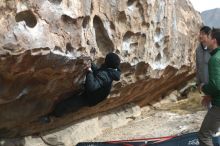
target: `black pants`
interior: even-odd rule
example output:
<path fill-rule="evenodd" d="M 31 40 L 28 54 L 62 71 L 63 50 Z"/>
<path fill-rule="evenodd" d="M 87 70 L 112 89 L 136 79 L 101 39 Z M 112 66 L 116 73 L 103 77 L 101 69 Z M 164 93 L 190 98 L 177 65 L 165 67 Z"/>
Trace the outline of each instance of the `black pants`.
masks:
<path fill-rule="evenodd" d="M 212 137 L 212 136 L 218 132 L 219 132 L 220 122 L 220 107 L 214 106 L 212 106 L 212 107 L 208 112 L 205 117 L 202 123 L 201 127 L 199 131 L 199 136 L 200 146 L 213 146 Z"/>
<path fill-rule="evenodd" d="M 49 115 L 50 116 L 60 117 L 64 115 L 78 110 L 82 107 L 87 105 L 86 99 L 83 93 L 72 94 L 70 93 L 64 96 L 70 96 L 66 98 L 65 98 L 56 104 L 53 110 Z"/>

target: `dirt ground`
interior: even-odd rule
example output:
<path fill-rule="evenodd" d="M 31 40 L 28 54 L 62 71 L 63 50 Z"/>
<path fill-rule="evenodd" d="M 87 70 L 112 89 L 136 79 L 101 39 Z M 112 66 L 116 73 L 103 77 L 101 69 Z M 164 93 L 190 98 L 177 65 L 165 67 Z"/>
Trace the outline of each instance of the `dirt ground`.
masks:
<path fill-rule="evenodd" d="M 200 127 L 202 121 L 207 111 L 206 108 L 201 106 L 201 95 L 196 90 L 190 92 L 185 99 L 174 101 L 169 100 L 165 99 L 150 106 L 143 107 L 141 116 L 135 118 L 130 122 L 126 125 L 122 127 L 114 129 L 109 129 L 103 132 L 103 134 L 92 140 L 95 141 L 105 141 L 118 140 L 146 138 L 159 137 L 164 136 L 177 135 L 185 133 L 198 131 Z"/>

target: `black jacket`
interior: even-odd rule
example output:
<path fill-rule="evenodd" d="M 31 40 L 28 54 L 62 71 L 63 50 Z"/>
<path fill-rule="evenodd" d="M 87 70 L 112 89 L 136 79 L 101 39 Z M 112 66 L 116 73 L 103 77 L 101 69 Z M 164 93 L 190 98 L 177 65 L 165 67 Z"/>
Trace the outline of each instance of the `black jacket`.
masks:
<path fill-rule="evenodd" d="M 108 68 L 104 65 L 103 65 L 98 69 L 93 63 L 91 67 L 92 68 L 92 72 L 89 72 L 86 77 L 85 88 L 85 97 L 87 102 L 89 106 L 93 106 L 104 100 L 109 94 L 112 87 L 112 83 L 114 79 L 114 81 L 119 81 L 121 72 L 119 68 L 116 69 Z"/>

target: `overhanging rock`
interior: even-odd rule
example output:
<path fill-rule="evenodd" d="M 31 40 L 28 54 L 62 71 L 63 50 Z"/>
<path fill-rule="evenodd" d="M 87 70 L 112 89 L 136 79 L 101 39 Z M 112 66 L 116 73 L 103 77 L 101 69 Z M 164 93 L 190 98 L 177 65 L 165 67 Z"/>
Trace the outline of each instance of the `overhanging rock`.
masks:
<path fill-rule="evenodd" d="M 109 110 L 129 102 L 133 102 L 142 106 L 147 104 L 151 101 L 165 95 L 168 91 L 178 87 L 194 76 L 194 69 L 195 63 L 194 58 L 197 33 L 201 24 L 201 19 L 188 0 L 168 0 L 166 1 L 156 0 L 151 1 L 141 0 L 35 0 L 8 0 L 0 4 L 1 25 L 0 38 L 0 131 L 0 137 L 14 137 L 28 135 L 57 128 L 93 114 Z M 121 59 L 122 77 L 120 82 L 114 83 L 109 99 L 92 108 L 84 107 L 78 111 L 70 114 L 59 119 L 55 119 L 53 123 L 46 125 L 40 123 L 36 120 L 41 116 L 48 113 L 56 102 L 63 98 L 63 94 L 70 92 L 76 92 L 81 88 L 85 76 L 85 72 L 84 68 L 90 63 L 90 59 L 96 60 L 99 65 L 107 53 L 113 51 L 120 55 Z"/>

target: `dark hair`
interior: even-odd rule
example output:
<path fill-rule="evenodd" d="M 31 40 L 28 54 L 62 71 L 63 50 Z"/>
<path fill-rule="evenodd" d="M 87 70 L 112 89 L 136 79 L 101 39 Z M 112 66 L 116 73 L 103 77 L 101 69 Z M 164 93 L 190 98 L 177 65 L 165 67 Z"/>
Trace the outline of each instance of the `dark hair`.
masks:
<path fill-rule="evenodd" d="M 118 55 L 114 53 L 110 52 L 112 53 L 108 53 L 105 58 L 105 63 L 103 63 L 107 66 L 105 67 L 116 69 L 114 68 L 118 68 L 120 64 L 120 59 Z"/>
<path fill-rule="evenodd" d="M 200 30 L 200 32 L 203 32 L 207 35 L 209 35 L 211 31 L 211 28 L 208 26 L 203 26 Z"/>
<path fill-rule="evenodd" d="M 220 29 L 214 28 L 212 28 L 211 35 L 212 38 L 216 39 L 218 47 L 219 45 L 220 47 Z"/>

